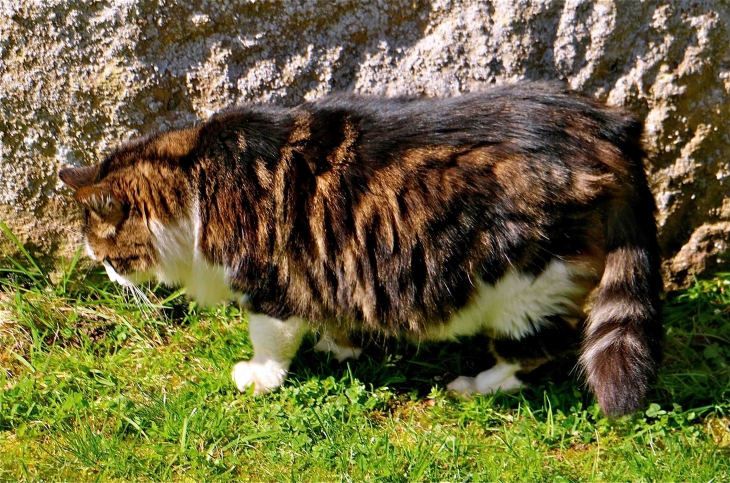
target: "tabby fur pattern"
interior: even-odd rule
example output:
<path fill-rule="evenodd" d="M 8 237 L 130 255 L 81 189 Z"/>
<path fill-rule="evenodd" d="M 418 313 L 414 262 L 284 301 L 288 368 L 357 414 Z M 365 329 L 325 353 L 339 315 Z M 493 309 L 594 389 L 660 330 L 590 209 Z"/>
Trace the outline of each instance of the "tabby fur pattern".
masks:
<path fill-rule="evenodd" d="M 447 387 L 465 393 L 515 389 L 522 384 L 519 376 L 560 353 L 578 347 L 581 368 L 603 411 L 612 417 L 639 410 L 656 375 L 661 350 L 660 294 L 662 287 L 653 200 L 643 168 L 642 123 L 629 113 L 552 84 L 526 83 L 446 98 L 381 98 L 339 94 L 291 108 L 248 104 L 228 110 L 191 129 L 160 133 L 123 145 L 95 166 L 62 169 L 60 176 L 86 210 L 85 235 L 88 255 L 104 264 L 113 280 L 135 284 L 150 278 L 189 287 L 188 294 L 207 304 L 236 299 L 249 310 L 254 359 L 237 364 L 232 375 L 241 391 L 254 384 L 258 394 L 280 386 L 303 336 L 311 330 L 321 335 L 319 349 L 332 351 L 338 359 L 360 355 L 348 340 L 352 334 L 404 337 L 416 341 L 441 340 L 480 333 L 490 335 L 498 365 L 474 377 L 461 377 Z"/>

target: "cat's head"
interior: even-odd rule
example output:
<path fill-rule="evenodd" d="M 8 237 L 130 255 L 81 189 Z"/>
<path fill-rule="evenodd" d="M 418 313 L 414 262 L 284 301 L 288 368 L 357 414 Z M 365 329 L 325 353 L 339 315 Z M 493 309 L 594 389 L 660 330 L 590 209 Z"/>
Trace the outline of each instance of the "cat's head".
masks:
<path fill-rule="evenodd" d="M 130 144 L 118 150 L 98 165 L 66 168 L 59 172 L 60 179 L 74 191 L 74 198 L 86 212 L 83 232 L 87 254 L 94 260 L 103 264 L 111 280 L 125 285 L 141 283 L 159 274 L 160 255 L 157 240 L 163 228 L 189 212 L 190 191 L 179 161 L 181 156 L 189 153 L 190 136 L 180 136 L 179 132 L 165 134 Z"/>

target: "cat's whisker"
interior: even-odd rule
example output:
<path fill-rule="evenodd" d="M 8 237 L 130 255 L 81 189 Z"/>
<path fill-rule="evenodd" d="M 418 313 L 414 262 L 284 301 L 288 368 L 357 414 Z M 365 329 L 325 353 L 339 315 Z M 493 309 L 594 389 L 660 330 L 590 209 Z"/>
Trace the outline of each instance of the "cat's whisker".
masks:
<path fill-rule="evenodd" d="M 133 302 L 135 306 L 139 304 L 138 303 L 137 298 L 135 293 L 131 287 L 126 285 L 121 287 L 125 298 L 128 302 Z"/>
<path fill-rule="evenodd" d="M 130 294 L 134 302 L 134 304 L 141 313 L 146 316 L 152 315 L 156 315 L 157 311 L 153 304 L 145 293 L 136 285 L 132 284 L 123 286 L 124 292 Z"/>
<path fill-rule="evenodd" d="M 148 307 L 152 305 L 152 303 L 145 293 L 142 290 L 142 289 L 135 285 L 132 285 L 135 294 L 137 299 L 144 303 L 143 307 L 146 306 Z"/>
<path fill-rule="evenodd" d="M 139 286 L 133 285 L 135 291 L 143 303 L 142 308 L 146 309 L 150 312 L 155 312 L 154 304 L 151 301 L 145 292 Z"/>

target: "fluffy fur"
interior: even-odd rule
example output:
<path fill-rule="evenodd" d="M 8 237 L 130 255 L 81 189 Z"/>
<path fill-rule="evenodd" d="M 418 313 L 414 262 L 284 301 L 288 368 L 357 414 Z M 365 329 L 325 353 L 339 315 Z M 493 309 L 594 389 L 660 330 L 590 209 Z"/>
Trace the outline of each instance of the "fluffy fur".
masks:
<path fill-rule="evenodd" d="M 97 166 L 65 169 L 59 174 L 87 210 L 86 240 L 94 255 L 125 281 L 154 277 L 171 284 L 188 286 L 189 294 L 208 304 L 235 297 L 249 309 L 255 357 L 235 367 L 233 377 L 241 391 L 253 383 L 259 393 L 279 387 L 306 327 L 326 335 L 320 346 L 341 356 L 360 354 L 347 341 L 351 333 L 374 333 L 420 340 L 437 340 L 478 333 L 491 334 L 498 365 L 474 378 L 460 378 L 449 387 L 464 392 L 519 388 L 519 373 L 530 370 L 557 354 L 580 344 L 580 362 L 588 383 L 606 414 L 619 415 L 638 410 L 656 374 L 662 330 L 659 318 L 660 274 L 653 201 L 642 166 L 641 124 L 629 113 L 549 84 L 523 84 L 443 99 L 377 98 L 337 95 L 291 108 L 249 105 L 222 112 L 196 128 L 157 134 L 121 147 Z"/>

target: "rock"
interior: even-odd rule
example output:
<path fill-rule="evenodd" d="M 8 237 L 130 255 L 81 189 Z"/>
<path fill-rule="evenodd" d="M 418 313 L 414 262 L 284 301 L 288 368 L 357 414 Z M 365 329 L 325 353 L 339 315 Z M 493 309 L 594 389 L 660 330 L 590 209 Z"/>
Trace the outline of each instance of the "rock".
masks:
<path fill-rule="evenodd" d="M 100 3 L 81 0 L 4 0 L 0 6 L 0 216 L 37 254 L 64 255 L 80 241 L 67 220 L 79 215 L 55 176 L 60 166 L 94 163 L 119 142 L 162 128 L 182 127 L 206 118 L 219 109 L 243 101 L 295 103 L 337 90 L 386 95 L 403 94 L 449 95 L 522 79 L 562 79 L 574 88 L 612 104 L 626 106 L 646 118 L 646 143 L 651 155 L 647 163 L 657 200 L 666 273 L 670 288 L 686 285 L 694 275 L 707 276 L 718 270 L 728 270 L 727 248 L 729 240 L 730 124 L 730 6 L 723 0 L 637 2 L 602 0 L 462 0 L 370 0 L 276 2 L 217 0 L 108 0 Z"/>

